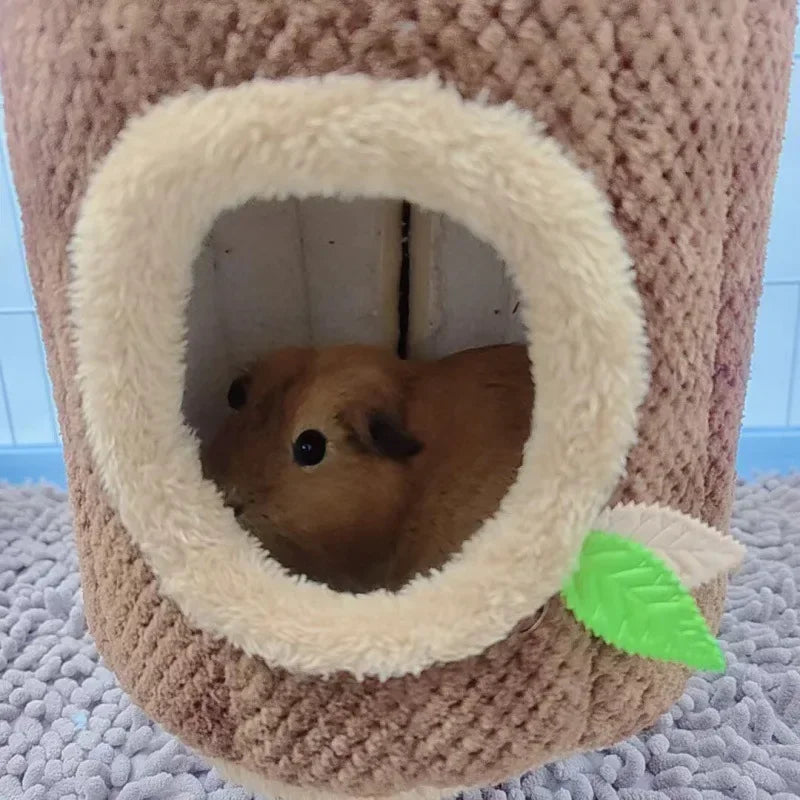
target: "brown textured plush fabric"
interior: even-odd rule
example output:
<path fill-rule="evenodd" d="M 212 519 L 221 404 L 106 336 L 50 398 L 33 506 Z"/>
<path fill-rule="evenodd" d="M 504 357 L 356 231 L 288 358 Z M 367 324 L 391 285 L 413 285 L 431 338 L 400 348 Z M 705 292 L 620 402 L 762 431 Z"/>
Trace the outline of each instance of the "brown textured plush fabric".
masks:
<path fill-rule="evenodd" d="M 61 0 L 0 0 L 0 59 L 12 162 L 23 211 L 28 259 L 42 323 L 66 449 L 88 617 L 101 652 L 138 703 L 188 743 L 282 781 L 355 794 L 391 792 L 419 784 L 449 786 L 490 782 L 551 757 L 621 739 L 658 716 L 683 689 L 684 670 L 625 656 L 594 641 L 560 606 L 537 629 L 518 632 L 480 656 L 384 683 L 341 677 L 327 681 L 289 675 L 193 629 L 170 602 L 159 597 L 153 576 L 107 503 L 93 471 L 83 433 L 67 314 L 67 243 L 91 168 L 107 151 L 128 116 L 158 98 L 193 86 L 231 85 L 253 77 L 357 71 L 381 77 L 408 77 L 437 72 L 470 97 L 485 88 L 495 102 L 511 99 L 536 115 L 608 192 L 636 265 L 652 346 L 652 386 L 641 416 L 640 436 L 618 497 L 667 504 L 721 527 L 727 525 L 737 438 L 776 162 L 785 111 L 795 0 L 537 0 L 281 0 L 135 0 Z M 721 612 L 722 586 L 701 592 L 702 609 L 715 621 Z"/>

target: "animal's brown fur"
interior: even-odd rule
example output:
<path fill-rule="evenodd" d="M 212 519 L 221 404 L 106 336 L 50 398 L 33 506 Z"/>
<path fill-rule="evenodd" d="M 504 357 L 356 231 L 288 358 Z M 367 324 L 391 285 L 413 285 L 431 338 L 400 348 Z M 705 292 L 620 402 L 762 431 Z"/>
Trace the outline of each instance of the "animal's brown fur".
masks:
<path fill-rule="evenodd" d="M 402 361 L 380 349 L 362 346 L 278 350 L 251 366 L 246 375 L 246 403 L 229 417 L 203 455 L 205 473 L 216 481 L 243 524 L 284 566 L 343 591 L 365 591 L 380 587 L 397 588 L 415 574 L 441 566 L 497 507 L 520 465 L 523 444 L 529 432 L 533 390 L 525 348 L 509 345 L 466 351 L 434 362 Z M 327 457 L 315 467 L 298 467 L 292 457 L 292 441 L 307 428 L 321 431 L 328 439 Z M 418 440 L 422 447 L 416 455 L 385 455 L 369 430 L 375 414 L 390 425 L 393 434 Z"/>

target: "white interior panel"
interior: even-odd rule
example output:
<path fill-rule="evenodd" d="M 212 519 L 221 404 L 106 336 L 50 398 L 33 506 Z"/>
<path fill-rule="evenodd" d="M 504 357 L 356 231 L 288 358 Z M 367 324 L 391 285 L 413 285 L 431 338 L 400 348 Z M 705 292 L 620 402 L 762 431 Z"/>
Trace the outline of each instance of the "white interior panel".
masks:
<path fill-rule="evenodd" d="M 311 342 L 325 344 L 367 343 L 396 348 L 398 335 L 398 293 L 401 259 L 401 204 L 360 200 L 347 203 L 315 198 L 299 204 L 300 240 L 308 300 L 310 337 Z"/>
<path fill-rule="evenodd" d="M 400 230 L 401 206 L 398 202 L 360 200 L 351 202 L 315 198 L 306 201 L 252 202 L 219 217 L 195 263 L 195 283 L 189 307 L 185 413 L 190 423 L 204 435 L 212 431 L 225 412 L 225 394 L 230 381 L 243 366 L 269 349 L 292 344 L 326 345 L 359 341 L 394 348 L 398 337 L 398 291 L 401 260 Z"/>
<path fill-rule="evenodd" d="M 483 345 L 526 341 L 517 293 L 506 273 L 502 262 L 492 247 L 477 239 L 464 228 L 444 216 L 413 208 L 410 222 L 410 282 L 409 355 L 413 357 L 433 357 Z"/>

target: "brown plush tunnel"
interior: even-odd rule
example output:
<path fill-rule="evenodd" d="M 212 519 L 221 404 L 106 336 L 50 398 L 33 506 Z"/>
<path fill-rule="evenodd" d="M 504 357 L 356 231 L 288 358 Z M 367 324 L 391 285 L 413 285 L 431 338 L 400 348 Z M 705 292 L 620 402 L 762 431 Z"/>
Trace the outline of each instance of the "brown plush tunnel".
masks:
<path fill-rule="evenodd" d="M 681 694 L 688 673 L 681 667 L 627 655 L 593 638 L 555 598 L 536 625 L 537 604 L 516 615 L 514 624 L 451 657 L 408 658 L 409 669 L 337 669 L 294 660 L 238 628 L 235 635 L 208 620 L 186 599 L 192 595 L 145 544 L 192 518 L 192 507 L 165 508 L 163 530 L 145 508 L 150 468 L 176 466 L 174 498 L 196 489 L 180 470 L 186 442 L 166 436 L 128 465 L 122 428 L 156 429 L 163 422 L 119 413 L 119 441 L 92 417 L 111 382 L 172 376 L 179 359 L 151 369 L 141 353 L 162 351 L 149 320 L 119 315 L 87 301 L 90 280 L 110 295 L 161 277 L 164 269 L 143 238 L 120 248 L 139 208 L 143 228 L 171 213 L 157 187 L 181 181 L 178 166 L 189 163 L 199 186 L 213 187 L 215 158 L 246 158 L 217 131 L 236 115 L 238 97 L 253 115 L 241 130 L 285 128 L 320 159 L 297 169 L 324 176 L 315 193 L 337 194 L 351 174 L 317 142 L 287 110 L 314 101 L 309 130 L 346 101 L 368 122 L 377 103 L 416 115 L 405 132 L 364 138 L 374 158 L 362 193 L 383 198 L 384 185 L 416 192 L 414 181 L 383 175 L 404 158 L 418 158 L 419 198 L 458 218 L 526 268 L 528 220 L 523 192 L 482 221 L 468 179 L 444 186 L 437 176 L 454 169 L 436 137 L 453 114 L 480 134 L 492 170 L 481 185 L 524 187 L 529 171 L 544 169 L 560 202 L 610 209 L 587 222 L 596 253 L 628 254 L 634 270 L 630 296 L 622 278 L 597 303 L 631 310 L 630 325 L 643 320 L 650 388 L 638 408 L 635 443 L 609 429 L 627 462 L 615 475 L 613 447 L 580 514 L 624 501 L 668 507 L 725 531 L 731 507 L 734 461 L 787 94 L 795 0 L 719 0 L 715 2 L 488 0 L 326 0 L 162 2 L 3 0 L 0 63 L 10 153 L 24 221 L 25 242 L 64 439 L 87 616 L 101 653 L 135 701 L 158 721 L 244 784 L 284 796 L 438 794 L 461 787 L 486 785 L 556 757 L 617 742 L 652 722 Z M 152 301 L 179 309 L 158 335 L 178 353 L 185 285 L 177 279 Z M 724 598 L 724 577 L 700 586 L 695 597 L 712 626 L 718 624 Z M 573 277 L 541 283 L 557 311 L 581 285 L 577 266 Z M 104 376 L 85 359 L 89 330 L 104 330 L 108 367 Z M 199 244 L 180 240 L 188 228 L 175 226 L 168 255 L 190 267 Z M 603 397 L 637 398 L 622 366 Z M 284 190 L 311 197 L 316 188 L 305 172 L 292 184 L 290 158 Z M 152 132 L 185 119 L 188 133 L 173 146 Z M 118 285 L 100 255 L 136 265 Z M 583 259 L 582 246 L 565 256 L 542 231 L 545 257 Z M 181 392 L 165 393 L 164 416 L 180 414 Z M 627 317 L 619 316 L 619 339 L 608 338 L 627 353 Z M 576 303 L 574 313 L 601 320 L 603 311 Z M 524 485 L 517 483 L 509 508 L 524 507 Z M 285 79 L 324 77 L 330 81 L 303 84 Z M 204 147 L 204 162 L 191 162 L 194 147 Z M 349 614 L 373 613 L 342 600 Z M 263 616 L 281 616 L 280 597 Z M 558 193 L 562 174 L 576 189 Z M 126 354 L 127 377 L 112 354 Z M 271 102 L 255 108 L 262 88 Z"/>

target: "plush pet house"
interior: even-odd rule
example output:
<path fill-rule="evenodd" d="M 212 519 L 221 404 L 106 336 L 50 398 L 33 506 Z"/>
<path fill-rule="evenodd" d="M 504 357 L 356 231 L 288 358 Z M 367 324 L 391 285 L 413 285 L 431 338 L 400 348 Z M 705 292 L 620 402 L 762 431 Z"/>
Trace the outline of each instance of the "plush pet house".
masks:
<path fill-rule="evenodd" d="M 593 636 L 569 611 L 558 594 L 588 532 L 600 518 L 653 533 L 727 529 L 736 446 L 786 100 L 795 0 L 650 1 L 474 0 L 139 0 L 2 0 L 0 54 L 8 143 L 24 221 L 25 241 L 63 433 L 88 618 L 100 651 L 139 706 L 234 778 L 271 796 L 433 796 L 492 782 L 571 752 L 611 744 L 648 725 L 681 694 L 686 668 L 629 654 Z M 498 511 L 440 573 L 417 579 L 399 593 L 348 595 L 290 577 L 249 539 L 200 470 L 197 435 L 211 428 L 224 404 L 224 388 L 242 357 L 287 341 L 373 341 L 424 355 L 527 336 L 537 387 L 533 430 L 518 477 Z M 721 615 L 726 575 L 699 545 L 684 576 L 712 629 Z"/>

